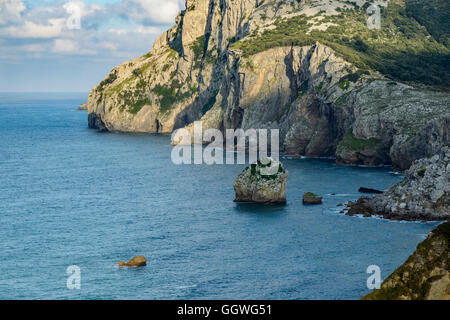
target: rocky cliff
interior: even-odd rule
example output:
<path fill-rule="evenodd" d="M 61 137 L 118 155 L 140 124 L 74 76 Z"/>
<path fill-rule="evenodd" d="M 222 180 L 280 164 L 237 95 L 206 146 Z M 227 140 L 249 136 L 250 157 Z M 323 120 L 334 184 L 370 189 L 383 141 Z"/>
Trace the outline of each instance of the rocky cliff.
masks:
<path fill-rule="evenodd" d="M 414 160 L 432 155 L 449 142 L 450 94 L 446 89 L 450 82 L 448 66 L 450 50 L 442 34 L 434 36 L 409 13 L 417 14 L 417 6 L 408 8 L 410 2 L 401 0 L 371 1 L 381 9 L 381 29 L 369 29 L 366 25 L 370 3 L 362 0 L 305 0 L 301 1 L 253 0 L 187 0 L 185 9 L 176 17 L 176 24 L 157 39 L 149 53 L 118 66 L 91 91 L 88 102 L 89 126 L 100 130 L 169 133 L 180 127 L 191 128 L 193 121 L 202 119 L 204 128 L 280 128 L 281 151 L 287 155 L 333 156 L 342 164 L 391 165 L 400 170 L 407 169 Z"/>
<path fill-rule="evenodd" d="M 377 289 L 362 298 L 365 300 L 450 300 L 450 222 L 446 222 L 432 231 L 426 239 L 418 245 L 416 251 L 396 270 L 383 282 L 380 289 Z"/>
<path fill-rule="evenodd" d="M 405 177 L 402 181 L 385 192 L 372 197 L 361 197 L 355 202 L 349 202 L 349 209 L 346 214 L 351 215 L 361 214 L 365 216 L 378 215 L 391 219 L 412 220 L 445 220 L 450 218 L 450 147 L 445 147 L 432 157 L 416 160 L 406 173 Z"/>

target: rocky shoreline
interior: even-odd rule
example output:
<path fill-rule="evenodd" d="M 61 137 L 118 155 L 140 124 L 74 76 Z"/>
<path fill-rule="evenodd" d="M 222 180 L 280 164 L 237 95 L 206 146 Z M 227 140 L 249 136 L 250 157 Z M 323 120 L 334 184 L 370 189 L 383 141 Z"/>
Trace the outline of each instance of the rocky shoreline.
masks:
<path fill-rule="evenodd" d="M 371 197 L 364 196 L 360 197 L 357 201 L 348 203 L 346 215 L 357 215 L 370 216 L 375 215 L 394 220 L 414 220 L 425 221 L 429 220 L 433 221 L 446 220 L 450 218 L 450 147 L 445 147 L 432 157 L 416 160 L 413 164 L 407 171 L 403 180 L 385 192 Z"/>

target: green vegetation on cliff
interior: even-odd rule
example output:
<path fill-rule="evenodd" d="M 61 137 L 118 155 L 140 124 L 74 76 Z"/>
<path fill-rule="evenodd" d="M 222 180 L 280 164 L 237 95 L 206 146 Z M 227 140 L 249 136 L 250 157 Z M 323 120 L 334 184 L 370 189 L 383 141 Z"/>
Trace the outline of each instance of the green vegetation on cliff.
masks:
<path fill-rule="evenodd" d="M 435 39 L 449 46 L 450 46 L 450 1 L 446 0 L 429 0 L 425 1 L 421 0 L 406 0 L 406 7 L 407 13 L 418 21 L 427 28 L 428 31 L 433 35 Z"/>
<path fill-rule="evenodd" d="M 104 87 L 114 82 L 117 78 L 117 73 L 116 71 L 112 71 L 105 79 L 101 81 L 97 88 L 98 92 L 99 91 L 103 90 Z"/>
<path fill-rule="evenodd" d="M 285 19 L 279 18 L 274 22 L 275 29 L 267 29 L 260 34 L 253 34 L 233 44 L 230 48 L 243 50 L 243 56 L 249 56 L 273 47 L 297 45 L 297 46 L 312 45 L 317 41 L 332 48 L 350 62 L 362 69 L 373 69 L 393 78 L 406 81 L 420 81 L 427 84 L 443 85 L 450 86 L 450 73 L 448 69 L 448 62 L 450 58 L 450 49 L 430 36 L 429 32 L 413 18 L 408 15 L 404 7 L 390 2 L 387 8 L 382 8 L 381 29 L 369 29 L 366 24 L 368 16 L 366 12 L 367 5 L 353 10 L 342 10 L 338 16 L 326 16 L 316 24 L 328 23 L 329 27 L 325 30 L 311 29 L 313 17 L 307 17 L 303 15 Z"/>
<path fill-rule="evenodd" d="M 354 137 L 352 132 L 352 128 L 345 133 L 343 138 L 341 142 L 339 144 L 337 148 L 337 152 L 339 153 L 343 150 L 347 149 L 351 150 L 358 151 L 364 150 L 376 147 L 377 146 L 382 142 L 381 139 L 376 138 L 364 139 L 359 139 Z"/>
<path fill-rule="evenodd" d="M 383 283 L 380 289 L 375 290 L 364 297 L 363 300 L 386 300 L 407 299 L 422 300 L 428 298 L 443 298 L 450 296 L 450 292 L 445 292 L 447 286 L 443 286 L 440 293 L 439 289 L 430 296 L 430 290 L 434 283 L 447 276 L 449 271 L 450 263 L 450 222 L 445 222 L 437 227 L 426 239 L 418 245 L 415 252 L 408 258 L 406 262 L 392 273 Z"/>
<path fill-rule="evenodd" d="M 140 99 L 135 102 L 128 108 L 128 112 L 129 112 L 132 114 L 136 114 L 141 110 L 144 105 L 150 104 L 150 102 L 148 98 L 143 98 L 145 99 Z"/>
<path fill-rule="evenodd" d="M 205 49 L 205 44 L 206 36 L 204 35 L 202 35 L 195 40 L 192 45 L 192 49 L 194 54 L 194 60 L 198 60 L 203 56 Z"/>
<path fill-rule="evenodd" d="M 164 113 L 170 110 L 171 107 L 175 104 L 186 100 L 194 95 L 197 91 L 197 86 L 190 86 L 188 91 L 182 92 L 181 89 L 182 85 L 176 80 L 173 80 L 170 85 L 171 86 L 166 86 L 158 84 L 155 87 L 152 91 L 155 94 L 160 97 L 160 112 Z"/>

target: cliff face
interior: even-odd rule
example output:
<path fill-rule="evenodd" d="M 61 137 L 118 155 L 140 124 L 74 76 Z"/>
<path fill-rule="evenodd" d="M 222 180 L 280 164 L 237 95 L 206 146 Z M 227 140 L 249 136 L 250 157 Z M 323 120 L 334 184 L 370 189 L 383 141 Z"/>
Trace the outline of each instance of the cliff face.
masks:
<path fill-rule="evenodd" d="M 148 54 L 127 62 L 113 69 L 109 75 L 91 91 L 88 103 L 90 116 L 89 121 L 90 126 L 113 131 L 152 132 L 162 132 L 169 133 L 198 119 L 213 105 L 226 72 L 229 53 L 227 47 L 231 38 L 238 37 L 244 33 L 245 25 L 245 14 L 256 6 L 255 1 L 243 0 L 210 1 L 206 0 L 188 0 L 186 4 L 186 10 L 182 11 L 176 19 L 176 25 L 164 33 L 156 40 L 152 49 Z"/>
<path fill-rule="evenodd" d="M 418 245 L 416 250 L 407 260 L 407 261 L 396 270 L 383 282 L 380 288 L 375 290 L 364 297 L 365 300 L 450 300 L 450 222 L 446 222 L 432 231 L 426 239 Z"/>
<path fill-rule="evenodd" d="M 98 85 L 91 91 L 88 103 L 90 127 L 112 131 L 157 132 L 169 133 L 184 126 L 191 130 L 193 121 L 202 119 L 204 128 L 280 128 L 281 151 L 288 155 L 335 156 L 339 163 L 379 165 L 390 164 L 401 170 L 408 168 L 413 160 L 433 154 L 449 142 L 448 125 L 450 113 L 450 94 L 420 84 L 449 85 L 448 60 L 450 49 L 429 35 L 426 29 L 406 14 L 404 1 L 375 1 L 382 9 L 382 29 L 370 31 L 366 25 L 368 4 L 363 0 L 339 1 L 213 0 L 188 0 L 184 11 L 176 18 L 176 25 L 158 37 L 150 53 L 118 66 Z M 405 84 L 401 80 L 418 82 Z"/>

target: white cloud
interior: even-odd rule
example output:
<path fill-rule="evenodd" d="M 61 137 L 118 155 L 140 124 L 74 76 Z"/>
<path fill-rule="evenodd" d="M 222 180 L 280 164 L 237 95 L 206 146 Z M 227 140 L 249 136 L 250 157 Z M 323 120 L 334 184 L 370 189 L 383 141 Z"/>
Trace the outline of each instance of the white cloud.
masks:
<path fill-rule="evenodd" d="M 84 17 L 95 14 L 97 11 L 101 11 L 104 10 L 104 7 L 100 5 L 94 3 L 90 3 L 87 7 L 86 4 L 82 1 L 69 1 L 63 5 L 63 8 L 68 12 L 72 11 L 72 8 L 78 8 L 79 12 L 82 17 Z"/>
<path fill-rule="evenodd" d="M 90 55 L 90 59 L 103 59 L 107 57 L 121 57 L 125 60 L 135 57 L 149 51 L 153 42 L 158 34 L 174 23 L 174 19 L 183 6 L 184 0 L 124 0 L 112 3 L 101 4 L 78 0 L 65 0 L 43 1 L 41 4 L 30 6 L 27 1 L 15 0 L 0 0 L 0 44 L 1 58 L 26 56 L 31 57 L 55 57 L 83 55 Z M 80 12 L 81 22 L 80 29 L 69 28 L 67 22 L 74 12 Z"/>
<path fill-rule="evenodd" d="M 46 50 L 44 46 L 40 44 L 32 44 L 28 45 L 25 45 L 21 47 L 24 51 L 31 52 L 41 52 L 45 50 Z"/>
<path fill-rule="evenodd" d="M 133 29 L 113 28 L 108 29 L 108 32 L 117 34 L 118 35 L 124 35 L 132 33 L 149 34 L 155 34 L 157 35 L 161 33 L 161 29 L 157 27 L 151 26 L 139 26 Z"/>
<path fill-rule="evenodd" d="M 20 21 L 22 12 L 25 11 L 26 8 L 23 2 L 24 1 L 16 0 L 0 0 L 0 26 L 12 22 Z"/>
<path fill-rule="evenodd" d="M 76 42 L 72 40 L 66 39 L 56 39 L 55 41 L 54 39 L 52 51 L 56 53 L 74 53 L 78 50 L 78 46 Z"/>
<path fill-rule="evenodd" d="M 118 49 L 118 45 L 112 42 L 102 42 L 104 43 L 100 43 L 97 47 L 100 49 L 114 50 L 112 51 L 114 51 Z"/>
<path fill-rule="evenodd" d="M 22 24 L 17 26 L 14 25 L 9 27 L 3 28 L 0 29 L 0 35 L 12 38 L 54 38 L 62 35 L 66 20 L 64 19 L 49 19 L 47 24 L 37 24 L 31 21 L 26 21 Z"/>
<path fill-rule="evenodd" d="M 172 24 L 174 23 L 174 19 L 183 6 L 183 3 L 179 0 L 123 0 L 122 10 L 128 8 L 127 14 L 131 19 L 143 21 L 147 23 Z"/>
<path fill-rule="evenodd" d="M 65 55 L 93 55 L 97 54 L 100 50 L 115 50 L 118 48 L 112 43 L 99 43 L 93 47 L 83 48 L 79 42 L 75 40 L 69 39 L 55 39 L 52 46 L 51 50 L 53 53 Z"/>
<path fill-rule="evenodd" d="M 142 7 L 145 11 L 146 14 L 148 14 L 150 19 L 156 22 L 165 23 L 174 23 L 174 18 L 180 10 L 179 4 L 177 0 L 136 0 Z"/>
<path fill-rule="evenodd" d="M 163 32 L 162 31 L 160 28 L 151 26 L 140 26 L 136 28 L 132 31 L 139 33 L 144 34 L 156 34 L 158 35 Z"/>

